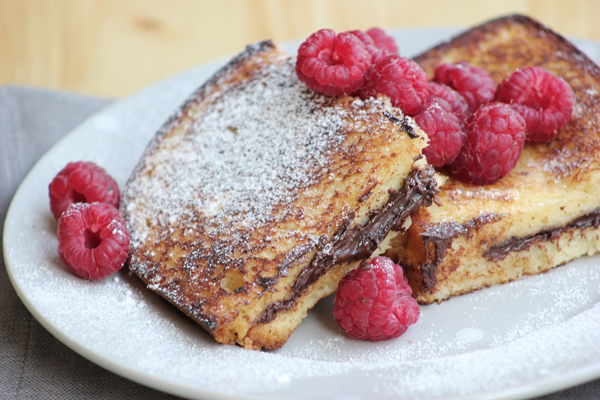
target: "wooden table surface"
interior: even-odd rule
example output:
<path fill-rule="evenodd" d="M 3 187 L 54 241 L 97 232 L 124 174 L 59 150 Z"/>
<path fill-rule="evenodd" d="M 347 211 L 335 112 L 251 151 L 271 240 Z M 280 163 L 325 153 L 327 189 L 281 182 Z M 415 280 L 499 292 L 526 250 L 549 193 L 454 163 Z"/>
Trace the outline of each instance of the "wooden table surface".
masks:
<path fill-rule="evenodd" d="M 444 26 L 459 27 L 473 26 L 493 18 L 514 13 L 526 14 L 566 35 L 600 40 L 600 0 L 307 0 L 0 0 L 0 85 L 13 84 L 64 90 L 105 97 L 120 97 L 125 96 L 161 79 L 213 59 L 239 52 L 247 44 L 266 39 L 282 42 L 306 37 L 317 29 L 326 27 L 339 31 L 374 27 L 401 28 Z"/>

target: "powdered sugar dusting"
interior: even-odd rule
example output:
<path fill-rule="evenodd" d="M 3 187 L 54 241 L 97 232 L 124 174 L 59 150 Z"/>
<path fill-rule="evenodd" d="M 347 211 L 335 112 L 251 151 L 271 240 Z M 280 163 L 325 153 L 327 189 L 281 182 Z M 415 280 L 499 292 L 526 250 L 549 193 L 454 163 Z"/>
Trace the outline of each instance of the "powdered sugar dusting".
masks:
<path fill-rule="evenodd" d="M 585 264 L 583 259 L 573 264 L 536 277 L 526 277 L 506 285 L 483 289 L 472 295 L 454 297 L 451 301 L 421 307 L 421 318 L 402 337 L 387 342 L 366 344 L 341 335 L 334 323 L 321 329 L 322 335 L 310 342 L 295 342 L 293 335 L 291 339 L 292 346 L 286 346 L 277 352 L 288 356 L 330 361 L 336 360 L 351 346 L 353 350 L 351 354 L 346 354 L 346 362 L 361 365 L 375 364 L 380 365 L 453 356 L 466 352 L 498 347 L 520 340 L 537 331 L 562 324 L 577 313 L 586 309 L 600 300 L 600 273 L 595 264 Z M 330 315 L 333 307 L 330 298 L 317 305 L 316 313 Z M 477 335 L 477 340 L 464 340 L 465 331 Z"/>
<path fill-rule="evenodd" d="M 129 185 L 127 195 L 135 200 L 129 203 L 128 210 L 132 211 L 139 207 L 149 210 L 159 210 L 159 224 L 167 226 L 194 213 L 213 220 L 215 226 L 233 222 L 256 228 L 271 220 L 273 206 L 289 204 L 294 201 L 298 189 L 306 187 L 326 170 L 332 149 L 338 149 L 345 137 L 341 129 L 347 112 L 341 107 L 324 107 L 333 100 L 309 90 L 296 79 L 292 60 L 282 66 L 268 66 L 260 70 L 258 74 L 240 86 L 224 88 L 213 97 L 217 99 L 181 136 L 167 137 L 159 149 L 148 159 L 138 179 Z M 151 172 L 152 179 L 145 179 L 145 174 Z M 139 242 L 142 236 L 132 239 Z"/>
<path fill-rule="evenodd" d="M 548 273 L 485 289 L 443 303 L 424 307 L 423 318 L 402 337 L 385 345 L 350 341 L 337 331 L 324 302 L 313 311 L 282 350 L 290 352 L 252 352 L 229 346 L 221 346 L 191 320 L 146 289 L 140 281 L 124 272 L 97 282 L 86 282 L 70 274 L 59 261 L 56 252 L 56 222 L 48 211 L 47 186 L 56 171 L 75 157 L 94 157 L 96 161 L 121 177 L 118 181 L 123 184 L 137 157 L 148 139 L 144 134 L 156 128 L 148 119 L 149 99 L 164 99 L 173 89 L 173 81 L 168 81 L 133 99 L 124 101 L 104 113 L 122 117 L 122 130 L 111 136 L 93 128 L 93 119 L 51 151 L 28 175 L 12 203 L 4 225 L 4 254 L 9 275 L 20 297 L 38 320 L 63 342 L 99 365 L 135 381 L 188 398 L 286 399 L 428 399 L 523 398 L 545 394 L 539 389 L 556 390 L 600 377 L 600 282 L 598 278 L 600 256 L 585 257 Z M 155 123 L 159 124 L 199 81 L 185 76 L 177 81 L 192 81 L 181 85 L 176 99 L 161 105 L 163 113 Z M 476 343 L 458 342 L 456 334 L 466 328 L 480 329 L 484 336 Z M 406 45 L 423 49 L 422 35 L 407 30 Z M 420 345 L 422 352 L 393 349 Z M 586 42 L 599 55 L 598 43 Z M 390 352 L 396 355 L 396 360 L 384 356 Z M 409 354 L 404 360 L 398 354 Z"/>
<path fill-rule="evenodd" d="M 350 339 L 332 327 L 327 304 L 319 304 L 282 350 L 275 352 L 256 352 L 218 344 L 196 324 L 145 289 L 139 279 L 124 272 L 96 282 L 87 282 L 69 274 L 53 256 L 57 238 L 42 229 L 28 227 L 8 246 L 7 259 L 21 259 L 19 271 L 28 272 L 17 277 L 20 286 L 27 294 L 29 303 L 39 312 L 52 318 L 59 331 L 69 332 L 68 341 L 85 342 L 88 349 L 123 363 L 149 377 L 148 385 L 163 380 L 202 389 L 198 392 L 187 392 L 186 397 L 205 397 L 214 392 L 242 398 L 313 398 L 317 394 L 352 394 L 361 399 L 447 399 L 456 396 L 476 396 L 483 393 L 497 393 L 526 384 L 555 382 L 570 371 L 597 365 L 600 354 L 597 344 L 600 339 L 600 274 L 598 270 L 599 257 L 587 258 L 545 274 L 486 289 L 437 305 L 423 307 L 423 318 L 404 335 L 396 340 L 380 343 L 361 342 Z M 468 327 L 480 329 L 485 338 L 476 342 L 459 340 L 456 334 Z M 23 245 L 33 252 L 21 252 Z"/>

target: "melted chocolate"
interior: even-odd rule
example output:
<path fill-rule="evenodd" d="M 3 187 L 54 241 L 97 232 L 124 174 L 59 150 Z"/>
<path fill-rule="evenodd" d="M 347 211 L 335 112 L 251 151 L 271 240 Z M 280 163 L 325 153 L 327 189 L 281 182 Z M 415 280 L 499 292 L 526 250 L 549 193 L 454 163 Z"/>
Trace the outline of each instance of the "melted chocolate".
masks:
<path fill-rule="evenodd" d="M 501 214 L 493 213 L 483 214 L 462 225 L 456 222 L 444 222 L 436 225 L 422 233 L 426 261 L 421 267 L 425 285 L 429 289 L 435 286 L 437 280 L 435 277 L 435 272 L 445 256 L 453 240 L 460 235 L 469 235 L 469 229 L 478 229 L 485 224 L 498 221 L 503 217 Z"/>
<path fill-rule="evenodd" d="M 464 224 L 460 224 L 456 222 L 447 222 L 438 224 L 421 234 L 425 249 L 426 262 L 421 266 L 425 287 L 429 289 L 433 288 L 437 282 L 435 272 L 445 256 L 453 240 L 460 235 L 468 235 L 471 228 L 477 229 L 486 223 L 495 222 L 503 217 L 498 214 L 491 213 L 480 216 Z M 600 224 L 600 208 L 590 213 L 574 220 L 565 226 L 541 231 L 534 235 L 522 238 L 512 237 L 500 245 L 491 247 L 483 254 L 489 261 L 499 261 L 503 259 L 511 252 L 527 250 L 533 243 L 541 241 L 549 241 L 559 236 L 562 231 L 571 228 L 585 229 L 591 227 L 598 228 Z"/>
<path fill-rule="evenodd" d="M 424 278 L 424 282 L 427 288 L 433 287 L 437 282 L 435 275 L 435 271 L 445 256 L 449 247 L 454 239 L 459 236 L 468 232 L 467 228 L 456 222 L 445 222 L 436 225 L 430 229 L 422 233 L 425 252 L 426 262 L 420 267 Z"/>
<path fill-rule="evenodd" d="M 490 260 L 497 261 L 504 259 L 510 252 L 526 250 L 534 243 L 540 241 L 550 241 L 559 236 L 562 231 L 570 228 L 585 229 L 593 226 L 596 230 L 600 225 L 600 208 L 594 211 L 576 219 L 571 222 L 564 227 L 555 228 L 541 231 L 534 235 L 528 237 L 520 238 L 513 237 L 498 246 L 494 246 L 484 253 L 484 256 Z"/>
<path fill-rule="evenodd" d="M 370 221 L 364 226 L 357 225 L 349 229 L 355 215 L 351 212 L 329 242 L 325 244 L 327 238 L 321 237 L 317 246 L 319 251 L 312 261 L 300 274 L 293 285 L 293 291 L 289 299 L 271 304 L 259 319 L 259 323 L 269 323 L 276 317 L 278 311 L 290 309 L 302 291 L 318 280 L 323 275 L 334 265 L 348 261 L 366 259 L 376 250 L 391 230 L 400 230 L 404 221 L 421 206 L 429 206 L 434 201 L 439 190 L 434 177 L 434 169 L 429 166 L 426 170 L 412 170 L 406 179 L 402 188 L 398 191 L 391 189 L 388 203 L 381 209 L 374 213 Z"/>

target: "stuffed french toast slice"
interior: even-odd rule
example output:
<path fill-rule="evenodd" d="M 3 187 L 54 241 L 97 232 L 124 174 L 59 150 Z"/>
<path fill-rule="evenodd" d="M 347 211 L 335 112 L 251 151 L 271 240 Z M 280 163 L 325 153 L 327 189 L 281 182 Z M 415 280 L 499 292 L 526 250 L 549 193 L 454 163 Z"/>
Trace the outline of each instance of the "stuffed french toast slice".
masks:
<path fill-rule="evenodd" d="M 191 317 L 222 343 L 237 344 L 250 349 L 275 349 L 282 346 L 316 302 L 334 292 L 340 279 L 363 260 L 385 249 L 388 231 L 405 229 L 414 210 L 430 204 L 437 190 L 433 169 L 427 165 L 420 152 L 427 146 L 427 136 L 384 97 L 362 101 L 353 97 L 332 97 L 318 94 L 299 82 L 294 70 L 294 59 L 268 40 L 249 47 L 198 89 L 163 126 L 149 144 L 124 189 L 121 209 L 131 235 L 130 268 L 153 290 Z"/>
<path fill-rule="evenodd" d="M 531 66 L 541 66 L 567 82 L 575 94 L 574 111 L 570 121 L 552 140 L 541 143 L 526 143 L 516 167 L 507 175 L 494 184 L 482 186 L 466 184 L 448 176 L 438 195 L 441 204 L 419 209 L 412 217 L 412 224 L 406 233 L 392 240 L 393 248 L 386 253 L 404 266 L 415 298 L 424 305 L 484 287 L 513 280 L 524 274 L 538 274 L 582 256 L 597 253 L 600 247 L 600 71 L 597 65 L 567 40 L 548 28 L 525 16 L 514 15 L 494 20 L 474 28 L 416 57 L 417 61 L 431 77 L 436 66 L 445 63 L 465 62 L 488 71 L 497 84 L 516 70 Z"/>

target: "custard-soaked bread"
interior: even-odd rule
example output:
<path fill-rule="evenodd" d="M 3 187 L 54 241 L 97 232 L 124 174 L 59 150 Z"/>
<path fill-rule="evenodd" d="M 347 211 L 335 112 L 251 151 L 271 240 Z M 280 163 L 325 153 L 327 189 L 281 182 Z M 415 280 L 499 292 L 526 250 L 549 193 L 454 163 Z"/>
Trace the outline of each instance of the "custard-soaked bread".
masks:
<path fill-rule="evenodd" d="M 599 234 L 600 194 L 600 72 L 597 66 L 570 43 L 544 26 L 524 16 L 510 16 L 481 25 L 417 57 L 417 61 L 431 77 L 436 65 L 464 61 L 487 70 L 497 83 L 519 68 L 536 65 L 546 68 L 569 83 L 575 94 L 574 114 L 570 122 L 548 143 L 526 144 L 515 169 L 495 184 L 487 186 L 473 186 L 449 178 L 440 189 L 439 200 L 442 205 L 418 210 L 412 217 L 412 224 L 407 233 L 394 239 L 393 248 L 388 254 L 405 265 L 414 295 L 420 303 L 430 303 L 497 283 L 509 282 L 524 274 L 536 274 L 560 265 L 583 255 L 596 253 L 600 248 Z"/>
<path fill-rule="evenodd" d="M 407 119 L 384 98 L 362 101 L 349 97 L 337 98 L 321 95 L 306 88 L 296 77 L 293 60 L 269 41 L 250 46 L 193 94 L 152 140 L 124 189 L 122 208 L 131 236 L 130 268 L 152 289 L 199 323 L 220 342 L 252 348 L 279 349 L 317 301 L 333 292 L 342 276 L 380 247 L 390 229 L 398 229 L 422 203 L 429 204 L 437 189 L 432 169 L 419 159 L 427 138 L 411 119 Z"/>

